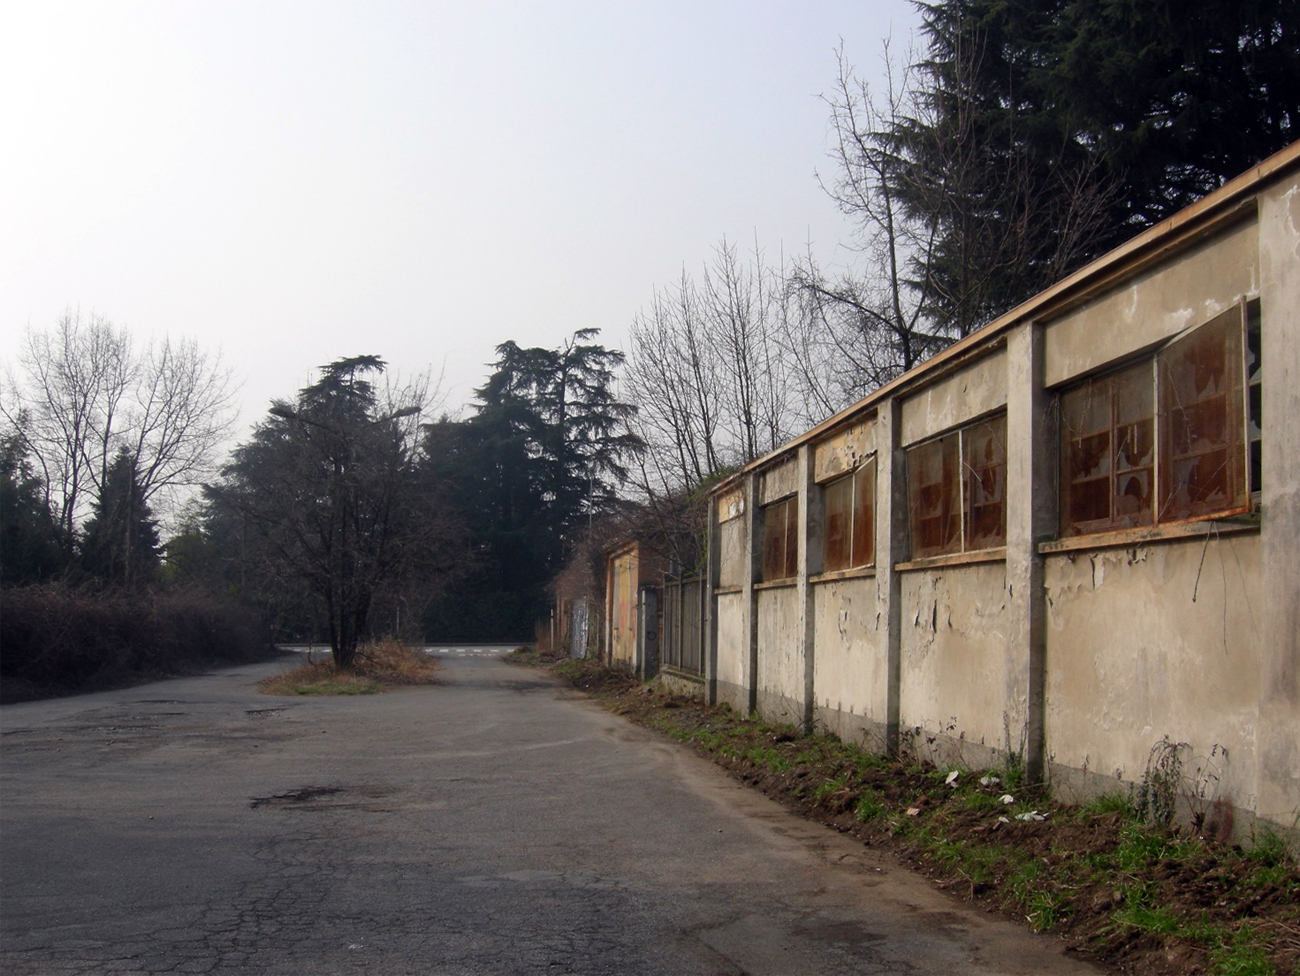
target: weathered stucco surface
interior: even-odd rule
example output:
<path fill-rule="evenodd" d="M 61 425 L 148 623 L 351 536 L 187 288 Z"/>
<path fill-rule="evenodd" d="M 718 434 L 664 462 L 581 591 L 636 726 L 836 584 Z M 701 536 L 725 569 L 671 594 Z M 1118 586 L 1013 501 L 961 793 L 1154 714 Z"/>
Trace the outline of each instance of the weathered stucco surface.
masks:
<path fill-rule="evenodd" d="M 765 505 L 795 493 L 799 489 L 798 468 L 796 460 L 792 459 L 762 473 L 760 480 L 760 504 Z"/>
<path fill-rule="evenodd" d="M 717 690 L 718 700 L 729 705 L 743 714 L 748 712 L 749 656 L 745 641 L 746 618 L 748 613 L 744 593 L 717 594 L 716 601 L 717 625 Z"/>
<path fill-rule="evenodd" d="M 887 718 L 887 652 L 885 630 L 885 608 L 877 593 L 877 582 L 874 576 L 816 583 L 814 590 L 815 648 L 813 660 L 815 714 L 817 721 L 847 741 L 858 741 L 877 749 L 883 747 L 883 736 Z"/>
<path fill-rule="evenodd" d="M 1006 373 L 1005 350 L 999 350 L 972 363 L 951 376 L 932 385 L 903 401 L 902 439 L 905 445 L 920 441 L 970 420 L 1004 407 L 1006 403 Z"/>
<path fill-rule="evenodd" d="M 760 590 L 756 595 L 758 607 L 758 649 L 757 702 L 759 713 L 773 721 L 803 723 L 804 675 L 804 662 L 797 587 L 783 586 L 777 588 Z"/>
<path fill-rule="evenodd" d="M 1245 296 L 1259 293 L 1257 230 L 1255 222 L 1246 222 L 1137 276 L 1073 312 L 1049 324 L 1045 331 L 1045 383 L 1050 387 L 1128 357 L 1187 328 L 1204 323 Z"/>
<path fill-rule="evenodd" d="M 918 571 L 903 573 L 900 696 L 900 723 L 903 730 L 921 729 L 913 744 L 917 750 L 941 763 L 981 764 L 991 758 L 988 750 L 1005 748 L 1009 728 L 1012 750 L 1018 750 L 1025 721 L 1027 674 L 1026 664 L 1007 652 L 1005 574 L 1002 563 L 983 563 L 933 571 Z"/>
<path fill-rule="evenodd" d="M 1261 589 L 1252 598 L 1267 610 L 1259 639 L 1263 656 L 1259 676 L 1260 725 L 1257 748 L 1261 772 L 1257 813 L 1276 822 L 1294 826 L 1300 810 L 1300 591 L 1300 491 L 1300 179 L 1295 178 L 1266 190 L 1260 201 L 1261 306 L 1264 333 L 1263 386 L 1263 520 Z"/>
<path fill-rule="evenodd" d="M 877 451 L 877 419 L 873 416 L 868 420 L 855 424 L 820 442 L 814 447 L 814 481 L 821 483 L 852 471 Z"/>
<path fill-rule="evenodd" d="M 747 547 L 746 530 L 747 521 L 742 518 L 735 518 L 718 525 L 719 541 L 719 586 L 742 586 L 746 582 L 750 563 Z"/>
<path fill-rule="evenodd" d="M 1166 736 L 1174 743 L 1188 743 L 1187 762 L 1214 762 L 1216 783 L 1186 767 L 1189 788 L 1197 782 L 1239 805 L 1253 806 L 1256 793 L 1254 761 L 1258 695 L 1258 617 L 1259 537 L 1252 535 L 1211 536 L 1208 541 L 1188 540 L 1127 549 L 1114 549 L 1048 558 L 1045 575 L 1048 607 L 1046 746 L 1053 763 L 1135 782 L 1140 781 L 1152 747 Z"/>

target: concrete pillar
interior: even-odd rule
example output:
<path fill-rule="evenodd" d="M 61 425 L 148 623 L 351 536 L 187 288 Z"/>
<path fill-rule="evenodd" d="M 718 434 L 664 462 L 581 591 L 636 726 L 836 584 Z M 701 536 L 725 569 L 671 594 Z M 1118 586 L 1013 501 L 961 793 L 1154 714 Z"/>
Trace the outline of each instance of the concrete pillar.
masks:
<path fill-rule="evenodd" d="M 900 399 L 892 398 L 878 406 L 876 510 L 877 567 L 876 571 L 877 599 L 885 608 L 885 645 L 887 655 L 886 722 L 886 749 L 891 754 L 897 754 L 900 748 L 901 648 L 901 578 L 894 565 L 908 558 L 907 539 L 907 504 L 904 458 L 901 442 L 902 408 Z"/>
<path fill-rule="evenodd" d="M 1008 700 L 1024 704 L 1022 715 L 1010 714 L 1011 729 L 1024 728 L 1026 773 L 1031 782 L 1041 782 L 1045 774 L 1045 708 L 1046 618 L 1043 559 L 1037 552 L 1038 542 L 1053 538 L 1056 508 L 1053 469 L 1055 426 L 1043 382 L 1043 342 L 1041 330 L 1032 322 L 1022 322 L 1007 334 L 1007 450 L 1005 505 L 1006 518 L 1007 680 Z M 1014 750 L 1020 744 L 1011 742 L 1004 745 Z"/>
<path fill-rule="evenodd" d="M 1291 828 L 1300 807 L 1300 562 L 1295 545 L 1300 536 L 1300 411 L 1300 178 L 1294 173 L 1287 180 L 1266 190 L 1260 197 L 1259 222 L 1262 370 L 1261 572 L 1260 577 L 1260 690 L 1256 761 L 1258 765 L 1257 815 Z"/>
<path fill-rule="evenodd" d="M 745 575 L 743 595 L 746 609 L 744 632 L 744 645 L 747 649 L 746 683 L 748 713 L 753 714 L 757 709 L 758 660 L 758 609 L 757 592 L 753 584 L 761 580 L 763 551 L 762 546 L 762 512 L 760 504 L 760 476 L 753 472 L 744 475 L 744 489 L 746 537 L 746 549 L 748 556 L 748 571 Z"/>
<path fill-rule="evenodd" d="M 649 680 L 657 674 L 659 669 L 659 591 L 655 586 L 641 585 L 638 590 L 639 596 L 637 607 L 638 615 L 638 626 L 637 643 L 639 648 L 638 659 L 638 671 L 642 680 Z"/>
<path fill-rule="evenodd" d="M 800 620 L 796 632 L 802 645 L 801 651 L 804 668 L 803 707 L 802 723 L 806 729 L 811 729 L 814 715 L 815 620 L 814 589 L 809 582 L 809 577 L 822 571 L 823 562 L 824 516 L 821 491 L 815 482 L 815 450 L 811 444 L 805 443 L 798 450 L 797 460 L 800 539 L 796 588 Z"/>
<path fill-rule="evenodd" d="M 707 520 L 707 551 L 703 584 L 701 588 L 703 605 L 702 664 L 704 675 L 706 701 L 710 704 L 717 704 L 718 630 L 716 589 L 720 584 L 720 538 L 718 512 L 718 497 L 709 497 Z"/>

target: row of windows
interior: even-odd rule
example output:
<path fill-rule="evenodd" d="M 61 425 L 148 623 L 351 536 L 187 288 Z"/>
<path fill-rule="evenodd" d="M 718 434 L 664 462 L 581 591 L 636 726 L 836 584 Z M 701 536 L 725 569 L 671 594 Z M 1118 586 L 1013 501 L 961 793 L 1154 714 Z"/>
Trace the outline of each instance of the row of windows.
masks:
<path fill-rule="evenodd" d="M 1258 490 L 1260 458 L 1260 354 L 1258 302 L 1228 311 L 1136 363 L 1063 389 L 1058 395 L 1060 475 L 1059 534 L 1063 537 L 1238 514 L 1250 510 L 1250 492 Z M 1006 415 L 985 418 L 906 450 L 908 513 L 912 558 L 976 551 L 1006 545 Z M 874 457 L 849 475 L 824 485 L 823 571 L 831 572 L 875 565 L 874 500 L 876 465 Z M 763 581 L 787 579 L 797 575 L 798 536 L 797 499 L 791 497 L 763 508 Z"/>

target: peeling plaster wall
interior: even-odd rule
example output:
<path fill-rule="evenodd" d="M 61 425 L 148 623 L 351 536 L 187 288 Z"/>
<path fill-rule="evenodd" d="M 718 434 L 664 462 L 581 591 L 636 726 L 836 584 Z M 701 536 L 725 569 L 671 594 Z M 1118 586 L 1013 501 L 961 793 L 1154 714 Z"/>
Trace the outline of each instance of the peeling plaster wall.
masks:
<path fill-rule="evenodd" d="M 716 596 L 717 630 L 717 699 L 743 714 L 748 712 L 749 662 L 748 649 L 745 642 L 745 628 L 747 613 L 745 595 L 740 592 L 720 594 Z"/>
<path fill-rule="evenodd" d="M 760 590 L 756 595 L 758 607 L 758 645 L 757 710 L 769 721 L 803 723 L 804 661 L 800 629 L 799 590 L 794 585 Z"/>
<path fill-rule="evenodd" d="M 724 587 L 744 585 L 748 574 L 749 560 L 746 535 L 746 520 L 738 517 L 722 523 L 718 526 L 720 562 L 719 573 L 719 585 Z"/>
<path fill-rule="evenodd" d="M 884 749 L 887 718 L 887 668 L 886 607 L 878 597 L 876 578 L 864 577 L 816 584 L 814 592 L 815 633 L 814 670 L 815 719 L 845 741 L 855 741 L 877 750 Z"/>
<path fill-rule="evenodd" d="M 814 480 L 818 483 L 836 478 L 853 470 L 877 452 L 876 431 L 878 426 L 874 417 L 854 425 L 816 444 L 814 451 Z"/>
<path fill-rule="evenodd" d="M 760 505 L 765 505 L 796 493 L 799 486 L 797 462 L 793 459 L 763 473 L 760 479 Z"/>
<path fill-rule="evenodd" d="M 1184 754 L 1184 773 L 1195 782 L 1195 765 L 1212 761 L 1217 782 L 1199 777 L 1217 795 L 1250 809 L 1255 805 L 1257 771 L 1254 760 L 1259 687 L 1260 541 L 1257 535 L 1232 535 L 1121 549 L 1049 557 L 1045 570 L 1048 612 L 1046 746 L 1057 790 L 1082 798 L 1101 784 L 1060 767 L 1133 782 L 1140 782 L 1152 747 L 1164 737 L 1190 746 Z"/>
<path fill-rule="evenodd" d="M 1294 174 L 1285 182 L 1267 189 L 1260 201 L 1261 308 L 1263 321 L 1263 509 L 1261 585 L 1256 601 L 1267 609 L 1261 640 L 1258 752 L 1260 767 L 1258 814 L 1291 827 L 1300 809 L 1300 557 L 1296 554 L 1300 531 L 1300 375 L 1300 176 Z"/>
<path fill-rule="evenodd" d="M 921 729 L 912 744 L 916 751 L 940 764 L 980 765 L 996 760 L 992 750 L 1005 749 L 1008 728 L 1012 747 L 1018 751 L 1026 720 L 1027 664 L 1008 654 L 1006 626 L 1008 613 L 1005 591 L 1005 566 L 1000 563 L 984 563 L 934 571 L 915 571 L 902 574 L 902 610 L 900 700 L 900 724 L 903 730 Z"/>
<path fill-rule="evenodd" d="M 1129 280 L 1072 313 L 1051 323 L 1044 333 L 1046 359 L 1045 384 L 1055 385 L 1125 358 L 1138 351 L 1210 319 L 1245 296 L 1259 294 L 1257 225 L 1248 221 Z"/>
<path fill-rule="evenodd" d="M 1004 349 L 979 359 L 948 378 L 928 386 L 918 394 L 903 401 L 902 437 L 904 445 L 909 445 L 1005 406 L 1007 401 L 1006 386 L 1006 353 Z"/>

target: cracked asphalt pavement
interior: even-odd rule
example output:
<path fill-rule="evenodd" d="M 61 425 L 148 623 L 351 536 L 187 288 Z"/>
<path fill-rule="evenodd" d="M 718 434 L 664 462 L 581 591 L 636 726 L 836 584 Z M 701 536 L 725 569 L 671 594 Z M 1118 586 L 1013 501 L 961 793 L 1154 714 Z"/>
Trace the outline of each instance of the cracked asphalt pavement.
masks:
<path fill-rule="evenodd" d="M 445 654 L 444 684 L 355 698 L 275 698 L 258 694 L 254 681 L 288 665 L 279 661 L 111 692 L 0 708 L 0 970 L 8 974 L 523 974 L 807 974 L 1096 973 L 1054 943 L 963 905 L 858 842 L 796 817 L 683 748 L 607 713 L 550 677 L 482 654 Z"/>

